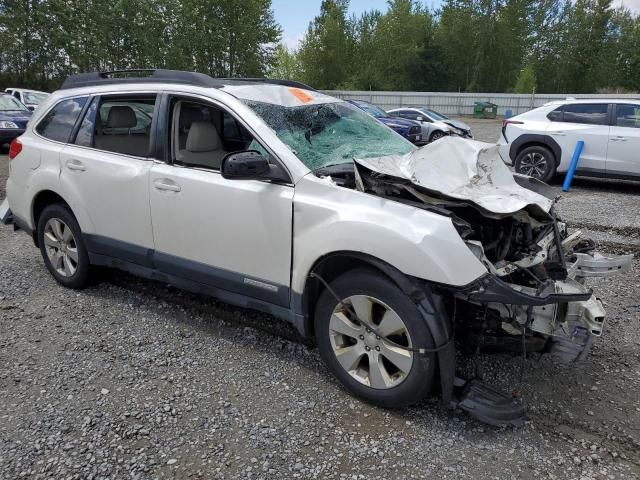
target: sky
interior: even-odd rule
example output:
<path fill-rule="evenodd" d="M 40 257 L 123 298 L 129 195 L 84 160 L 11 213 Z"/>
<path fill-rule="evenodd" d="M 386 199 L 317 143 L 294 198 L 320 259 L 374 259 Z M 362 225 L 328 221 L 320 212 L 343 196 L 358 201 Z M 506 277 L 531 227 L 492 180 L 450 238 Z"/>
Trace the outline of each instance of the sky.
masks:
<path fill-rule="evenodd" d="M 321 0 L 272 0 L 272 7 L 274 11 L 276 21 L 283 27 L 283 41 L 290 48 L 295 48 L 302 37 L 308 26 L 315 16 L 319 14 L 320 8 Z M 351 0 L 350 4 L 349 13 L 354 13 L 358 15 L 365 11 L 376 9 L 384 12 L 387 8 L 387 0 Z M 621 3 L 628 8 L 636 12 L 640 12 L 640 0 L 614 0 L 615 7 Z M 428 0 L 423 2 L 432 8 L 440 5 L 440 0 Z"/>
<path fill-rule="evenodd" d="M 308 26 L 310 21 L 319 14 L 320 8 L 321 0 L 272 0 L 272 7 L 274 11 L 276 21 L 283 27 L 283 40 L 289 48 L 294 48 L 302 37 Z M 386 11 L 387 7 L 387 0 L 351 0 L 350 4 L 349 13 L 354 13 L 358 15 L 365 11 L 376 9 L 382 11 Z"/>

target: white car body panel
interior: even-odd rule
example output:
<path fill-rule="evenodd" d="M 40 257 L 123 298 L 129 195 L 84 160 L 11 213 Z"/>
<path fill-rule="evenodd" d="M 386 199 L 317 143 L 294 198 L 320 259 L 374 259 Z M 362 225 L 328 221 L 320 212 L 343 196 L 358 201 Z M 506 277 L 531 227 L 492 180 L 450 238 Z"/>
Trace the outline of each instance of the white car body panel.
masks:
<path fill-rule="evenodd" d="M 386 262 L 408 275 L 449 285 L 464 286 L 486 273 L 486 269 L 465 244 L 449 218 L 397 202 L 335 185 L 327 178 L 321 179 L 309 174 L 296 185 L 294 204 L 294 254 L 292 274 L 292 291 L 301 293 L 312 266 L 317 260 L 330 253 L 354 251 L 370 255 Z"/>
<path fill-rule="evenodd" d="M 293 187 L 252 180 L 228 180 L 215 171 L 156 163 L 151 170 L 150 183 L 150 200 L 156 251 L 162 253 L 243 275 L 251 279 L 268 281 L 278 286 L 290 286 L 292 212 Z M 163 189 L 163 185 L 171 185 L 180 190 Z"/>
<path fill-rule="evenodd" d="M 617 173 L 623 175 L 631 175 L 640 178 L 640 128 L 612 126 L 610 126 L 609 139 L 607 153 L 607 172 Z"/>
<path fill-rule="evenodd" d="M 586 169 L 593 169 L 605 171 L 606 167 L 607 151 L 607 146 L 609 135 L 609 126 L 583 124 L 563 122 L 550 122 L 546 131 L 561 146 L 562 156 L 557 169 L 558 172 L 565 172 L 568 170 L 577 142 L 581 140 L 585 142 L 580 159 L 580 167 Z"/>
<path fill-rule="evenodd" d="M 149 173 L 154 161 L 146 159 L 68 144 L 60 153 L 59 170 L 60 191 L 65 192 L 64 198 L 74 210 L 81 208 L 87 211 L 92 227 L 82 227 L 85 232 L 149 249 L 154 247 L 149 200 Z"/>

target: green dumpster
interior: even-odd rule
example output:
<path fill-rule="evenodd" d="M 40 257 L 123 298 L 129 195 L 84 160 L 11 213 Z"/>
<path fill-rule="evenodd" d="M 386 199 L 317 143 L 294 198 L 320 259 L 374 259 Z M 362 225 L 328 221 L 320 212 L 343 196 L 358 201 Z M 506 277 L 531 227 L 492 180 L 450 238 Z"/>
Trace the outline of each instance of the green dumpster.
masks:
<path fill-rule="evenodd" d="M 474 112 L 473 114 L 474 118 L 484 118 L 495 119 L 497 116 L 497 111 L 498 105 L 490 102 L 474 102 Z"/>

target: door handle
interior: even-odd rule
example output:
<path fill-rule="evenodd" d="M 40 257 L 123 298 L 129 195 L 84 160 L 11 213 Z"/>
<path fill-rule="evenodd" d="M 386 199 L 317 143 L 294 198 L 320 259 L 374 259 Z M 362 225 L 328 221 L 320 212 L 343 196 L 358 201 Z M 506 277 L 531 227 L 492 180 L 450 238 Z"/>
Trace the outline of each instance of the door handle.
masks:
<path fill-rule="evenodd" d="M 180 192 L 181 188 L 178 184 L 171 180 L 167 179 L 159 179 L 154 181 L 154 186 L 157 190 L 164 191 Z"/>
<path fill-rule="evenodd" d="M 87 169 L 86 168 L 83 163 L 78 160 L 68 160 L 66 164 L 67 169 L 74 171 L 84 171 Z"/>
<path fill-rule="evenodd" d="M 552 135 L 560 136 L 564 136 L 567 134 L 563 131 L 558 131 L 556 132 L 551 132 Z"/>
<path fill-rule="evenodd" d="M 615 141 L 623 141 L 621 142 L 627 141 L 627 138 L 622 136 L 615 136 L 610 138 L 612 139 L 610 140 Z"/>

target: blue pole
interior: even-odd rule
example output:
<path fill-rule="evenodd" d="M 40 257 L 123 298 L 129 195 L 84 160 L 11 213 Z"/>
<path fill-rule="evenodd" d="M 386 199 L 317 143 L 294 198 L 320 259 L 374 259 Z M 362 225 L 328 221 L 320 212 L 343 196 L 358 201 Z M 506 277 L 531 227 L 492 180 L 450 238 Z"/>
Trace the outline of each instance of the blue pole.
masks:
<path fill-rule="evenodd" d="M 576 145 L 571 162 L 564 181 L 562 188 L 563 192 L 569 192 L 570 188 L 575 172 L 577 168 L 580 156 L 584 146 L 584 141 L 579 140 Z"/>

